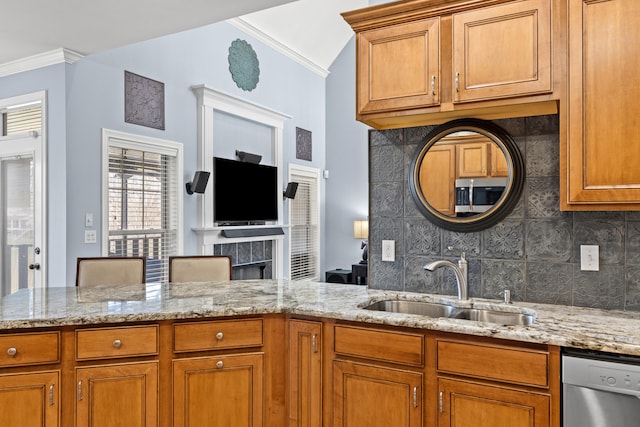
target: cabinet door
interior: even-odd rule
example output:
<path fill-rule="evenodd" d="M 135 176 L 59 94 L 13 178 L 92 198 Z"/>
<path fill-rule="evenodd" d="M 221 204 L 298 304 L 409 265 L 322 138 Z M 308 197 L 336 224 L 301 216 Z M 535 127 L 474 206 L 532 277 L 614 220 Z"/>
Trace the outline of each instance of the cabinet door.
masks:
<path fill-rule="evenodd" d="M 453 19 L 453 99 L 458 102 L 528 95 L 552 91 L 551 70 L 551 35 L 550 0 L 525 0 L 454 14 Z"/>
<path fill-rule="evenodd" d="M 590 205 L 607 204 L 617 204 L 621 208 L 637 208 L 640 201 L 640 141 L 638 137 L 640 133 L 640 103 L 640 87 L 637 83 L 640 58 L 636 50 L 640 43 L 640 3 L 636 0 L 613 0 L 609 1 L 571 0 L 569 11 L 570 26 L 569 71 L 568 151 L 561 153 L 561 168 L 568 176 L 568 183 L 563 179 L 561 188 L 563 192 L 568 188 L 567 204 L 586 205 L 581 209 L 589 209 Z"/>
<path fill-rule="evenodd" d="M 505 155 L 497 145 L 493 144 L 490 146 L 491 156 L 491 169 L 490 176 L 495 177 L 507 177 L 509 172 L 507 160 Z"/>
<path fill-rule="evenodd" d="M 259 353 L 245 354 L 175 360 L 173 364 L 173 399 L 174 427 L 226 426 L 243 427 L 255 427 L 262 426 L 263 374 L 263 354 Z"/>
<path fill-rule="evenodd" d="M 424 196 L 431 206 L 444 215 L 455 215 L 455 188 L 456 166 L 456 147 L 453 145 L 434 145 L 424 157 L 420 167 L 419 177 L 420 187 Z"/>
<path fill-rule="evenodd" d="M 357 101 L 359 113 L 367 113 L 430 106 L 439 103 L 439 18 L 424 20 L 360 32 L 357 36 L 357 69 Z"/>
<path fill-rule="evenodd" d="M 460 380 L 438 379 L 439 396 L 438 427 L 541 427 L 550 425 L 550 397 L 546 395 L 509 389 Z"/>
<path fill-rule="evenodd" d="M 322 341 L 322 323 L 297 320 L 289 320 L 289 327 L 289 423 L 290 427 L 322 427 L 322 353 L 320 345 Z"/>
<path fill-rule="evenodd" d="M 54 427 L 59 425 L 59 373 L 55 371 L 0 376 L 0 418 L 2 426 L 21 427 Z"/>
<path fill-rule="evenodd" d="M 76 368 L 77 397 L 76 402 L 76 427 L 150 427 L 158 425 L 158 367 L 157 362 L 134 363 L 94 366 Z"/>
<path fill-rule="evenodd" d="M 483 178 L 488 176 L 487 166 L 488 160 L 488 149 L 489 145 L 486 143 L 471 143 L 469 144 L 461 144 L 457 146 L 458 151 L 457 155 L 458 161 L 457 176 L 460 178 Z"/>
<path fill-rule="evenodd" d="M 422 426 L 422 401 L 423 375 L 415 372 L 400 370 L 350 362 L 334 361 L 333 367 L 334 397 L 334 427 L 417 427 Z"/>

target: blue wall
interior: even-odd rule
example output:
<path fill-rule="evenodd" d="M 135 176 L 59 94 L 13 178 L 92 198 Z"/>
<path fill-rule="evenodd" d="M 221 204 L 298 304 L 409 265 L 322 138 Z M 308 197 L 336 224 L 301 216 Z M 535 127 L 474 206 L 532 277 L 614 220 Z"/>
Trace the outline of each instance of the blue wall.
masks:
<path fill-rule="evenodd" d="M 0 97 L 7 97 L 46 89 L 49 97 L 49 261 L 48 284 L 53 286 L 73 283 L 75 275 L 75 259 L 80 256 L 100 256 L 100 244 L 84 244 L 84 213 L 93 213 L 100 243 L 101 203 L 101 129 L 105 128 L 179 142 L 184 145 L 184 182 L 191 179 L 197 160 L 196 99 L 191 89 L 193 85 L 203 84 L 209 87 L 286 114 L 293 117 L 285 123 L 283 181 L 286 182 L 287 163 L 297 163 L 320 169 L 325 169 L 325 79 L 232 26 L 224 22 L 85 57 L 72 65 L 58 65 L 6 77 L 0 79 Z M 124 123 L 124 70 L 165 83 L 166 131 Z M 256 52 L 260 63 L 260 80 L 256 89 L 248 93 L 237 87 L 228 70 L 228 48 L 235 39 L 247 40 Z M 196 234 L 190 229 L 197 225 L 197 198 L 184 194 L 184 253 L 198 253 Z M 295 127 L 311 130 L 313 139 L 312 162 L 295 159 Z M 233 141 L 229 141 L 219 148 L 226 152 L 236 149 Z M 324 207 L 324 188 L 321 188 L 321 203 Z"/>
<path fill-rule="evenodd" d="M 48 203 L 47 207 L 48 225 L 48 233 L 46 237 L 48 244 L 47 250 L 41 254 L 47 258 L 47 271 L 49 283 L 64 283 L 66 259 L 66 227 L 65 218 L 67 214 L 66 193 L 66 167 L 67 163 L 66 150 L 66 116 L 65 72 L 70 66 L 66 64 L 58 64 L 0 78 L 0 98 L 7 98 L 42 91 L 47 91 L 47 121 L 46 125 L 48 141 L 47 154 L 48 160 L 47 181 Z"/>
<path fill-rule="evenodd" d="M 352 38 L 330 68 L 331 73 L 326 81 L 327 93 L 327 168 L 330 174 L 326 184 L 326 217 L 327 221 L 326 236 L 327 248 L 325 262 L 327 269 L 332 270 L 338 268 L 350 269 L 352 263 L 358 263 L 362 255 L 360 241 L 353 238 L 353 220 L 368 218 L 368 126 L 356 121 L 355 116 L 356 112 L 355 37 Z"/>

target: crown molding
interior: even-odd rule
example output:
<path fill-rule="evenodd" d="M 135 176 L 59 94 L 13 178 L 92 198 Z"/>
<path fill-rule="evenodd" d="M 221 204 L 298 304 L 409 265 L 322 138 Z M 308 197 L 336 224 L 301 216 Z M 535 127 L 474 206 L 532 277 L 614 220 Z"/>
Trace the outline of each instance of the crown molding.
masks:
<path fill-rule="evenodd" d="M 17 60 L 8 62 L 0 65 L 0 77 L 2 77 L 27 71 L 33 70 L 47 66 L 62 63 L 67 63 L 72 64 L 85 56 L 69 49 L 61 48 L 46 52 L 45 52 Z"/>
<path fill-rule="evenodd" d="M 241 18 L 233 18 L 226 21 L 240 30 L 264 43 L 268 46 L 281 53 L 293 60 L 299 63 L 308 69 L 324 78 L 328 76 L 330 72 L 326 69 L 290 48 L 267 34 L 249 23 L 245 20 Z"/>

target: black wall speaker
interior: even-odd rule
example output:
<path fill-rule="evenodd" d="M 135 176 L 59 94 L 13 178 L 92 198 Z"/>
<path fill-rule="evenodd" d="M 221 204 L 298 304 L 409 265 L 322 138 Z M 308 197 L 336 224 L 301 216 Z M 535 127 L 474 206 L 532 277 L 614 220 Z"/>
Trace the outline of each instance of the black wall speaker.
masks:
<path fill-rule="evenodd" d="M 340 283 L 347 284 L 352 283 L 352 274 L 351 270 L 341 269 L 337 269 L 335 270 L 327 271 L 325 274 L 325 281 L 329 283 Z"/>
<path fill-rule="evenodd" d="M 188 194 L 199 193 L 204 193 L 207 185 L 210 174 L 210 172 L 202 171 L 196 171 L 193 178 L 191 182 L 186 183 L 186 190 Z"/>
<path fill-rule="evenodd" d="M 289 182 L 284 192 L 284 197 L 291 199 L 294 199 L 298 188 L 298 183 L 296 182 Z"/>

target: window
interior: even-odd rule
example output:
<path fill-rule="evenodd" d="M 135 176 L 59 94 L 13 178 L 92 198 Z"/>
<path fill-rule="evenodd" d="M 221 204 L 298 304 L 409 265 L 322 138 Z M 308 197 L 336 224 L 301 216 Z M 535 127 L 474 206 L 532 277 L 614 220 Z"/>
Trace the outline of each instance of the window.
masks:
<path fill-rule="evenodd" d="M 5 136 L 15 135 L 31 131 L 40 132 L 42 127 L 42 102 L 38 101 L 23 105 L 19 105 L 9 108 L 1 114 L 2 123 L 1 126 L 2 131 L 0 135 Z"/>
<path fill-rule="evenodd" d="M 181 235 L 182 225 L 181 215 L 182 209 L 180 186 L 177 178 L 183 174 L 179 167 L 182 163 L 182 148 L 181 144 L 124 134 L 115 134 L 111 131 L 106 131 L 106 176 L 104 173 L 106 185 L 106 221 L 107 235 L 105 256 L 145 256 L 147 263 L 146 282 L 168 281 L 168 257 L 182 253 Z"/>
<path fill-rule="evenodd" d="M 291 165 L 289 181 L 298 182 L 298 187 L 295 198 L 290 201 L 289 216 L 291 225 L 290 244 L 290 280 L 319 280 L 319 246 L 320 227 L 319 220 L 320 216 L 318 194 L 319 170 L 295 165 Z"/>

